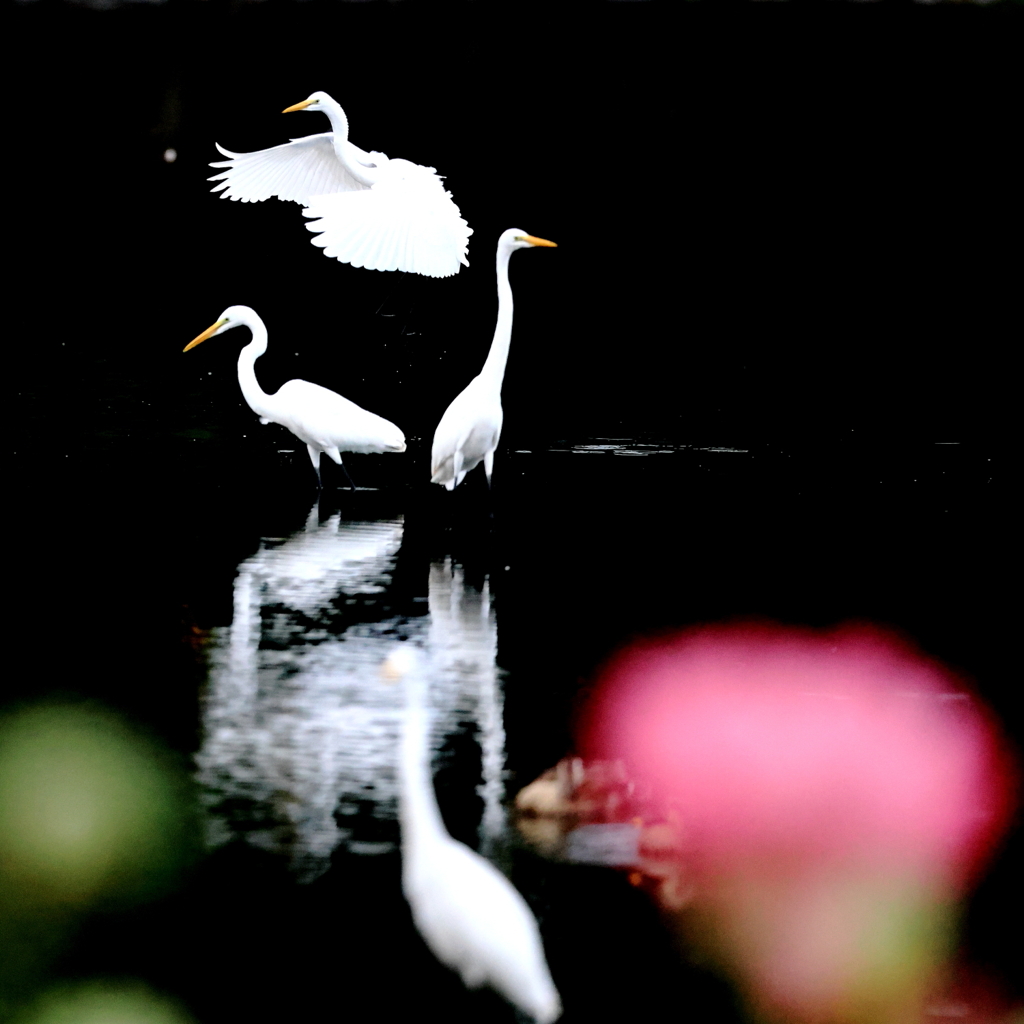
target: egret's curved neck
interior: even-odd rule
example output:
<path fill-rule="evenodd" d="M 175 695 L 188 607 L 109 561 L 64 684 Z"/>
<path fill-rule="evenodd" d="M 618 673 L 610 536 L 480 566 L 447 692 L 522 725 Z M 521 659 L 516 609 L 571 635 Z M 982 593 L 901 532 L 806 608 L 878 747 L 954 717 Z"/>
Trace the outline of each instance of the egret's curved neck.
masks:
<path fill-rule="evenodd" d="M 483 380 L 490 384 L 496 392 L 500 392 L 507 361 L 511 336 L 513 316 L 513 305 L 512 294 L 508 276 L 509 259 L 513 250 L 509 247 L 499 246 L 496 261 L 498 301 L 498 312 L 495 332 L 487 358 L 479 376 Z"/>
<path fill-rule="evenodd" d="M 244 397 L 251 409 L 261 417 L 269 417 L 271 413 L 271 397 L 264 392 L 257 381 L 254 368 L 255 361 L 266 352 L 268 337 L 267 330 L 261 319 L 254 315 L 244 323 L 251 329 L 253 337 L 249 344 L 243 347 L 239 355 L 237 366 L 239 384 Z"/>
<path fill-rule="evenodd" d="M 406 707 L 400 752 L 400 816 L 403 844 L 406 853 L 427 843 L 447 837 L 434 792 L 430 767 L 429 734 L 429 719 L 421 681 L 406 680 Z"/>
<path fill-rule="evenodd" d="M 347 117 L 338 103 L 332 99 L 326 98 L 321 98 L 319 108 L 329 119 L 336 143 L 340 141 L 348 141 L 349 125 Z"/>
<path fill-rule="evenodd" d="M 366 155 L 348 140 L 349 126 L 347 117 L 338 103 L 332 99 L 320 99 L 320 108 L 328 117 L 332 127 L 334 151 L 346 171 L 364 186 L 370 187 L 378 180 L 359 159 Z"/>

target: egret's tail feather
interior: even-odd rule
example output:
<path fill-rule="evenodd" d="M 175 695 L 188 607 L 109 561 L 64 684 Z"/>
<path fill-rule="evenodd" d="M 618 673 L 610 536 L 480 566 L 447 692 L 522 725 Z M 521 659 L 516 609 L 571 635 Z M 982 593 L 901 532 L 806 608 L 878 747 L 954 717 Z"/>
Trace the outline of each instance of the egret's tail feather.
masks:
<path fill-rule="evenodd" d="M 450 456 L 442 459 L 439 463 L 432 466 L 431 477 L 431 482 L 445 486 L 449 490 L 453 489 L 454 483 L 453 461 Z"/>

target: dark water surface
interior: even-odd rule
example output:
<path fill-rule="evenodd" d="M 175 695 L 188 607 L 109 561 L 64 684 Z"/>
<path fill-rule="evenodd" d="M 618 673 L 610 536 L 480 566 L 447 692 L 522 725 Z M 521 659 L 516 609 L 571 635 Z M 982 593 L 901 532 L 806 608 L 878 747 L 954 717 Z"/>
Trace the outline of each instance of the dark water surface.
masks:
<path fill-rule="evenodd" d="M 572 720 L 597 665 L 623 641 L 669 627 L 750 615 L 821 626 L 856 618 L 894 627 L 970 678 L 1018 738 L 1021 724 L 1012 696 L 1004 580 L 1006 452 L 974 444 L 680 445 L 653 438 L 582 438 L 500 451 L 492 496 L 478 473 L 452 495 L 426 483 L 426 446 L 414 443 L 408 456 L 348 458 L 359 491 L 328 487 L 317 506 L 309 463 L 258 433 L 248 446 L 184 439 L 144 474 L 130 473 L 114 450 L 70 453 L 47 488 L 36 465 L 20 467 L 14 614 L 8 625 L 25 667 L 12 679 L 11 697 L 32 698 L 58 691 L 111 705 L 157 734 L 194 767 L 203 855 L 175 894 L 129 913 L 93 916 L 58 968 L 66 973 L 136 975 L 183 999 L 201 1021 L 300 1019 L 355 1010 L 416 1017 L 444 1003 L 452 1020 L 513 1019 L 493 995 L 468 992 L 432 960 L 415 934 L 400 890 L 395 772 L 402 696 L 379 681 L 379 664 L 399 639 L 416 645 L 431 658 L 435 788 L 450 833 L 502 863 L 537 911 L 568 1020 L 641 1018 L 678 1002 L 718 1020 L 735 1019 L 729 990 L 703 967 L 685 963 L 646 898 L 615 868 L 542 860 L 507 830 L 504 805 L 516 791 L 573 749 Z M 991 939 L 1007 926 L 1010 859 L 999 861 L 974 901 L 967 934 L 973 957 L 1010 976 L 1009 949 Z"/>

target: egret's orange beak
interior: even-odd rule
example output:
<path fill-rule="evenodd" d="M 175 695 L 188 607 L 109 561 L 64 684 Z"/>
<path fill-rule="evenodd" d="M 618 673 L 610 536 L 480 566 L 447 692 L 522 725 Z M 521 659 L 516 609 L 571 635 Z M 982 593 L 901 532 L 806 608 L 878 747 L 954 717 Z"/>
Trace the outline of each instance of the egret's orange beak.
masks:
<path fill-rule="evenodd" d="M 379 675 L 381 680 L 387 684 L 393 684 L 401 680 L 407 673 L 409 666 L 403 652 L 394 652 L 380 666 Z"/>
<path fill-rule="evenodd" d="M 184 353 L 188 351 L 209 338 L 222 326 L 228 322 L 227 319 L 221 319 L 208 328 L 188 344 L 183 350 Z"/>
<path fill-rule="evenodd" d="M 290 106 L 281 112 L 284 113 L 299 111 L 304 109 L 311 105 L 311 104 L 316 101 L 307 99 L 291 106 Z"/>
<path fill-rule="evenodd" d="M 557 243 L 545 239 L 530 235 L 526 235 L 522 236 L 518 236 L 518 240 L 525 241 L 535 246 L 550 247 L 557 247 Z"/>

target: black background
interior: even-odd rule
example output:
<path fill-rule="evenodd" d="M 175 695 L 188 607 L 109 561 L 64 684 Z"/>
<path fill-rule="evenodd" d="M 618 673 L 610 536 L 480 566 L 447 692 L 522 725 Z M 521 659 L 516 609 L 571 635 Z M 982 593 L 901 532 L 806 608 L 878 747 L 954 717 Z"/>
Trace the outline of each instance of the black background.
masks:
<path fill-rule="evenodd" d="M 134 409 L 152 433 L 179 428 L 204 364 L 232 398 L 233 344 L 179 361 L 180 347 L 232 303 L 253 304 L 270 326 L 270 350 L 259 366 L 267 388 L 296 374 L 326 383 L 396 421 L 411 435 L 426 435 L 485 349 L 493 324 L 493 249 L 500 230 L 513 225 L 559 242 L 559 251 L 517 255 L 512 279 L 533 301 L 520 304 L 506 399 L 509 431 L 540 434 L 665 431 L 691 438 L 905 432 L 934 441 L 995 429 L 1004 411 L 997 387 L 1011 338 L 1019 193 L 1013 172 L 1020 6 L 592 3 L 559 18 L 545 6 L 343 3 L 169 4 L 93 11 L 41 1 L 6 10 L 18 73 L 6 114 L 18 183 L 9 187 L 19 266 L 30 302 L 17 301 L 12 370 L 33 389 L 42 370 L 48 391 L 30 395 L 29 441 L 60 440 L 66 423 L 123 432 L 124 403 L 107 410 L 103 391 L 136 385 Z M 443 281 L 358 272 L 312 247 L 295 203 L 236 204 L 207 194 L 212 142 L 247 151 L 328 128 L 322 116 L 277 113 L 316 88 L 332 92 L 347 110 L 355 142 L 439 168 L 471 227 L 470 270 Z"/>
<path fill-rule="evenodd" d="M 313 495 L 304 453 L 282 459 L 237 392 L 235 335 L 182 356 L 181 348 L 231 303 L 252 304 L 268 324 L 270 345 L 257 370 L 266 391 L 297 375 L 326 385 L 397 423 L 411 440 L 408 458 L 345 459 L 361 482 L 381 486 L 407 521 L 395 600 L 419 594 L 425 562 L 448 550 L 491 581 L 501 609 L 501 661 L 517 684 L 506 703 L 510 736 L 530 726 L 535 744 L 509 754 L 514 783 L 527 781 L 567 750 L 578 693 L 604 655 L 637 632 L 750 614 L 821 626 L 855 617 L 896 627 L 972 680 L 1019 738 L 1007 507 L 1010 354 L 1019 334 L 1019 94 L 1024 6 L 593 3 L 554 13 L 551 4 L 181 3 L 96 10 L 41 1 L 6 7 L 9 272 L 5 361 L 15 414 L 9 426 L 13 649 L 38 667 L 12 674 L 10 701 L 56 691 L 109 702 L 185 754 L 196 747 L 203 630 L 230 619 L 230 578 L 261 537 L 299 529 Z M 388 924 L 402 909 L 393 862 L 342 864 L 309 890 L 296 890 L 275 865 L 207 860 L 174 901 L 95 921 L 59 971 L 133 973 L 182 996 L 201 1020 L 279 1019 L 376 1001 L 404 1015 L 462 996 L 457 982 L 396 989 L 391 970 L 427 971 L 427 953 Z M 207 191 L 214 141 L 243 152 L 328 128 L 321 116 L 277 113 L 320 88 L 345 107 L 356 144 L 437 167 L 472 228 L 469 270 L 444 281 L 362 271 L 327 259 L 311 244 L 296 204 L 225 202 Z M 639 1018 L 676 999 L 722 1008 L 714 984 L 692 971 L 679 984 L 664 946 L 639 894 L 573 873 L 549 885 L 551 964 L 571 1010 L 585 1020 Z M 516 253 L 510 270 L 517 303 L 492 521 L 478 515 L 479 480 L 454 495 L 455 517 L 426 483 L 427 445 L 441 411 L 481 365 L 495 320 L 493 245 L 509 225 L 555 240 L 560 248 Z M 1012 989 L 1019 952 L 1015 839 L 971 907 L 967 948 Z M 608 436 L 745 448 L 745 453 L 588 460 L 546 448 Z M 318 942 L 348 912 L 364 930 Z M 486 1019 L 495 1006 L 469 1002 L 465 1019 Z M 394 908 L 372 911 L 389 884 Z"/>

